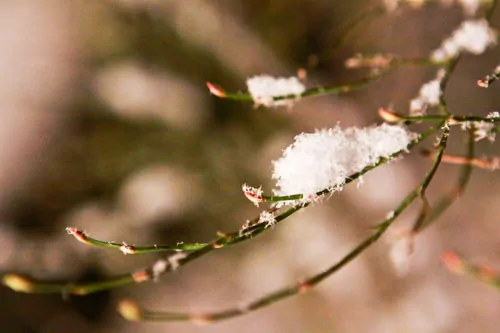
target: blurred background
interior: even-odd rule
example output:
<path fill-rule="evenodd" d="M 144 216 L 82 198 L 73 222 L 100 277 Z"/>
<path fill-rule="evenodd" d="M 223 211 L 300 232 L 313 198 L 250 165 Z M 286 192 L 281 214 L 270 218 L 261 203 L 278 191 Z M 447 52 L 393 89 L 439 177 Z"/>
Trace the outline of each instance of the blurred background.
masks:
<path fill-rule="evenodd" d="M 65 226 L 77 227 L 100 239 L 131 244 L 163 244 L 210 241 L 218 230 L 233 231 L 261 212 L 242 195 L 241 184 L 248 183 L 272 191 L 272 162 L 299 132 L 334 126 L 365 126 L 380 122 L 376 109 L 390 105 L 403 114 L 423 83 L 435 77 L 435 68 L 410 68 L 397 70 L 362 91 L 300 100 L 292 109 L 255 108 L 252 104 L 218 99 L 209 95 L 204 82 L 214 82 L 231 91 L 244 91 L 246 78 L 255 75 L 294 76 L 300 67 L 308 70 L 307 86 L 355 82 L 367 73 L 344 69 L 345 60 L 357 53 L 388 52 L 411 58 L 426 57 L 464 18 L 461 8 L 432 4 L 417 10 L 406 6 L 359 26 L 339 47 L 335 47 L 348 21 L 375 5 L 376 1 L 282 0 L 105 0 L 99 1 L 25 0 L 0 3 L 0 273 L 14 272 L 49 281 L 91 281 L 147 267 L 162 255 L 156 254 L 125 256 L 117 251 L 86 246 L 66 234 Z M 254 240 L 210 254 L 159 280 L 83 297 L 21 294 L 0 286 L 0 332 L 236 332 L 496 332 L 500 323 L 500 293 L 488 286 L 447 272 L 439 261 L 443 250 L 456 249 L 472 260 L 500 269 L 500 235 L 498 228 L 500 190 L 498 173 L 476 170 L 464 197 L 419 237 L 405 275 L 399 273 L 388 255 L 398 236 L 413 223 L 419 207 L 413 205 L 379 242 L 347 267 L 310 292 L 239 318 L 200 328 L 187 323 L 128 323 L 115 312 L 116 301 L 128 296 L 146 307 L 175 311 L 212 311 L 238 305 L 320 271 L 336 262 L 367 235 L 370 227 L 379 222 L 419 183 L 431 162 L 416 153 L 368 174 L 359 189 L 353 184 L 323 203 L 310 207 Z M 482 90 L 474 83 L 498 65 L 499 49 L 493 49 L 478 57 L 464 56 L 453 76 L 445 97 L 452 113 L 484 115 L 499 108 L 500 98 L 497 85 Z M 457 166 L 443 165 L 428 193 L 432 201 L 456 184 Z M 465 150 L 463 134 L 454 131 L 448 151 L 459 155 Z M 478 143 L 478 155 L 499 155 L 498 144 Z M 492 24 L 499 28 L 500 20 L 498 10 Z M 425 144 L 432 147 L 434 137 Z"/>

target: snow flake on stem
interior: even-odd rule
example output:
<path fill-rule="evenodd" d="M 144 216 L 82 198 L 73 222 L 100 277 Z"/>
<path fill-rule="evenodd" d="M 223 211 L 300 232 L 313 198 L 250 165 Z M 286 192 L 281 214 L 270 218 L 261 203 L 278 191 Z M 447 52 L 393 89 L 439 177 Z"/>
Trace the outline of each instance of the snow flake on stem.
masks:
<path fill-rule="evenodd" d="M 259 219 L 259 223 L 266 223 L 266 228 L 274 226 L 276 223 L 276 219 L 274 213 L 268 211 L 264 211 L 260 214 Z"/>
<path fill-rule="evenodd" d="M 166 260 L 160 259 L 161 260 L 157 260 L 152 267 L 152 277 L 154 281 L 157 281 L 159 279 L 160 275 L 164 274 L 167 271 L 169 264 Z"/>
<path fill-rule="evenodd" d="M 262 196 L 263 194 L 262 187 L 256 188 L 245 184 L 242 185 L 242 189 L 243 191 L 245 196 L 258 207 L 259 203 L 263 201 L 263 197 Z"/>
<path fill-rule="evenodd" d="M 335 192 L 341 190 L 347 178 L 354 173 L 362 171 L 365 167 L 376 164 L 382 158 L 390 158 L 390 155 L 406 148 L 416 135 L 408 131 L 403 127 L 383 124 L 375 127 L 342 129 L 338 126 L 330 129 L 324 129 L 311 133 L 303 133 L 295 137 L 295 142 L 284 150 L 283 157 L 274 162 L 274 169 L 272 177 L 277 180 L 277 188 L 274 192 L 278 195 L 284 195 L 303 194 L 305 199 L 325 189 Z"/>
<path fill-rule="evenodd" d="M 275 100 L 276 97 L 295 96 L 297 100 L 305 90 L 304 86 L 297 77 L 283 78 L 276 78 L 266 75 L 262 75 L 249 78 L 246 83 L 250 94 L 256 105 L 263 105 L 267 107 L 278 106 L 291 106 L 294 101 L 290 98 L 285 98 L 281 100 Z"/>
<path fill-rule="evenodd" d="M 181 260 L 185 259 L 187 257 L 187 253 L 183 252 L 179 252 L 172 255 L 167 258 L 168 263 L 170 266 L 172 271 L 175 271 L 181 264 Z"/>
<path fill-rule="evenodd" d="M 461 124 L 461 129 L 465 131 L 474 128 L 474 137 L 476 142 L 487 138 L 490 142 L 494 142 L 496 138 L 495 123 L 490 121 L 466 121 Z M 486 116 L 487 119 L 491 119 L 493 120 L 498 118 L 498 112 L 492 112 Z"/>
<path fill-rule="evenodd" d="M 438 105 L 442 94 L 441 83 L 444 77 L 446 72 L 442 69 L 437 72 L 436 79 L 428 82 L 422 86 L 419 92 L 419 96 L 416 98 L 411 100 L 410 105 L 410 116 L 424 116 L 428 107 L 432 107 Z"/>

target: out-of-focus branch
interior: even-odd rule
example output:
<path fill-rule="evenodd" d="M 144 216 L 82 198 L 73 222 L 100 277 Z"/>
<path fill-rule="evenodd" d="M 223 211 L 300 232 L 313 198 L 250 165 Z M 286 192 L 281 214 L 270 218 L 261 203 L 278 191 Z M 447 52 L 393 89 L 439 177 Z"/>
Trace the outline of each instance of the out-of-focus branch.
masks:
<path fill-rule="evenodd" d="M 496 288 L 500 288 L 500 272 L 496 271 L 489 267 L 484 265 L 475 265 L 464 259 L 456 253 L 451 251 L 449 251 L 444 253 L 442 257 L 442 261 L 448 270 L 456 274 L 466 275 L 473 278 L 492 286 Z"/>

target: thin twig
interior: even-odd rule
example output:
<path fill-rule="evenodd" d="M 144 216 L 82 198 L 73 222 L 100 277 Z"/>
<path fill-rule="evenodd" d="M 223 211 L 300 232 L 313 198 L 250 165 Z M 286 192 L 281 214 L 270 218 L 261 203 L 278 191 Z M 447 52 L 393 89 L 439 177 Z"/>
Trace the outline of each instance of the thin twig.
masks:
<path fill-rule="evenodd" d="M 466 275 L 473 278 L 485 283 L 496 288 L 500 288 L 500 272 L 494 270 L 488 266 L 484 265 L 475 265 L 464 259 L 460 256 L 454 252 L 449 251 L 444 253 L 442 257 L 442 260 L 447 269 L 454 273 L 462 275 Z"/>
<path fill-rule="evenodd" d="M 425 196 L 425 194 L 430 182 L 430 178 L 428 183 L 423 182 L 419 189 L 419 195 L 422 199 L 424 203 L 421 211 L 412 229 L 412 233 L 417 233 L 422 227 L 427 218 L 431 212 L 431 208 L 429 203 Z M 446 123 L 443 128 L 443 133 L 438 144 L 437 151 L 433 161 L 438 161 L 439 161 L 438 165 L 442 160 L 443 155 L 445 150 L 447 146 L 447 138 L 448 140 L 450 130 L 448 125 Z M 437 170 L 437 166 L 435 167 L 434 172 Z M 436 162 L 434 162 L 435 166 Z"/>
<path fill-rule="evenodd" d="M 451 206 L 462 194 L 470 179 L 472 168 L 471 164 L 464 164 L 461 168 L 459 174 L 456 185 L 445 195 L 440 199 L 436 203 L 428 215 L 426 219 L 416 230 L 414 226 L 414 231 L 420 231 L 426 228 Z M 475 144 L 474 139 L 473 130 L 470 130 L 469 132 L 467 148 L 467 156 L 466 158 L 470 159 L 473 157 Z"/>
<path fill-rule="evenodd" d="M 462 156 L 450 155 L 445 154 L 442 158 L 442 162 L 445 163 L 459 165 L 470 165 L 477 168 L 491 170 L 491 171 L 496 170 L 500 168 L 500 157 L 496 157 L 470 158 Z M 422 149 L 421 153 L 425 156 L 433 158 L 433 154 L 430 150 Z"/>
<path fill-rule="evenodd" d="M 124 242 L 120 243 L 109 242 L 96 239 L 89 236 L 83 231 L 72 227 L 67 227 L 65 230 L 77 240 L 87 245 L 91 245 L 101 247 L 119 250 L 125 254 L 137 254 L 170 251 L 192 251 L 200 249 L 206 246 L 206 243 L 191 243 L 187 244 L 181 243 L 174 245 L 151 245 L 141 246 L 131 245 Z"/>
<path fill-rule="evenodd" d="M 217 312 L 199 314 L 172 312 L 162 312 L 143 309 L 130 300 L 126 300 L 117 307 L 119 311 L 125 319 L 136 321 L 189 321 L 200 324 L 206 324 L 243 315 L 259 309 L 295 295 L 305 292 L 326 279 L 338 271 L 357 257 L 379 239 L 392 224 L 395 220 L 415 199 L 419 197 L 422 190 L 427 188 L 434 176 L 441 161 L 442 154 L 437 154 L 433 165 L 418 188 L 411 192 L 399 205 L 391 216 L 382 222 L 372 235 L 367 238 L 355 248 L 334 265 L 324 271 L 305 280 L 293 286 L 281 289 L 264 296 L 244 305 Z M 445 129 L 440 139 L 440 147 L 446 147 L 447 138 L 449 133 Z"/>
<path fill-rule="evenodd" d="M 374 74 L 366 77 L 357 82 L 347 84 L 324 86 L 311 88 L 298 95 L 294 94 L 279 96 L 275 96 L 272 101 L 276 102 L 286 100 L 293 100 L 305 97 L 345 93 L 364 88 L 371 83 L 381 78 L 389 73 L 391 69 L 402 67 L 434 65 L 442 65 L 442 63 L 438 63 L 428 59 L 401 59 L 395 58 L 386 69 Z M 210 91 L 214 96 L 231 100 L 248 101 L 254 101 L 249 93 L 238 92 L 236 93 L 227 91 L 220 86 L 210 82 L 205 83 Z"/>
<path fill-rule="evenodd" d="M 157 279 L 161 276 L 171 271 L 211 252 L 216 249 L 230 246 L 250 239 L 270 229 L 268 223 L 258 223 L 259 216 L 251 221 L 250 226 L 242 232 L 238 231 L 230 233 L 219 233 L 219 237 L 197 250 L 185 254 L 181 259 L 177 260 L 174 268 L 172 265 L 167 265 L 160 271 L 156 269 L 154 264 L 150 267 L 146 269 L 113 277 L 107 280 L 76 284 L 71 282 L 57 283 L 49 283 L 36 281 L 16 274 L 8 274 L 3 277 L 3 284 L 17 291 L 32 293 L 58 293 L 82 295 L 115 288 L 130 284 L 143 282 Z M 291 215 L 304 208 L 310 205 L 311 202 L 301 202 L 287 209 L 275 217 L 276 225 Z M 371 170 L 387 162 L 390 159 L 380 159 L 377 164 L 367 167 L 361 171 L 352 175 L 346 179 L 346 184 L 350 183 Z M 438 128 L 432 128 L 421 133 L 412 141 L 408 147 L 410 149 L 432 134 L 436 132 Z M 401 150 L 391 155 L 391 158 L 397 157 L 407 150 Z M 11 281 L 22 281 L 22 284 L 12 285 Z M 323 193 L 329 190 L 325 190 L 317 193 Z"/>

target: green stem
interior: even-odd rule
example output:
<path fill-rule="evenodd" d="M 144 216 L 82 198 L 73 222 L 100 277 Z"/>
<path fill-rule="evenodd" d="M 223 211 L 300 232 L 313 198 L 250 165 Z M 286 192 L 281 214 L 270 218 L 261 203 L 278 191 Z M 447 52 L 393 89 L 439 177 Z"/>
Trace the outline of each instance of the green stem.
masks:
<path fill-rule="evenodd" d="M 431 121 L 440 120 L 445 121 L 443 120 L 448 120 L 452 123 L 449 125 L 453 125 L 455 123 L 460 123 L 469 121 L 473 122 L 476 121 L 482 121 L 486 122 L 495 123 L 500 122 L 500 118 L 491 118 L 479 116 L 450 115 L 449 114 L 441 115 L 434 115 L 412 116 L 406 116 L 398 114 L 402 121 L 412 122 Z"/>
<path fill-rule="evenodd" d="M 413 191 L 401 202 L 392 215 L 382 222 L 373 234 L 367 238 L 338 262 L 324 271 L 305 280 L 291 287 L 285 288 L 271 293 L 251 302 L 246 305 L 208 314 L 197 314 L 170 312 L 164 312 L 140 309 L 137 305 L 136 317 L 132 318 L 124 316 L 127 319 L 131 319 L 137 321 L 191 321 L 199 323 L 208 323 L 231 318 L 246 314 L 308 290 L 318 284 L 338 271 L 353 260 L 368 248 L 380 238 L 392 224 L 395 220 L 419 196 L 422 188 L 426 188 L 433 178 L 441 160 L 441 155 L 436 155 L 434 163 L 419 187 Z M 439 142 L 445 147 L 449 132 L 445 130 Z"/>
<path fill-rule="evenodd" d="M 430 181 L 434 175 L 442 159 L 445 150 L 447 146 L 447 140 L 449 136 L 449 126 L 445 125 L 443 128 L 443 134 L 440 139 L 433 167 L 429 173 L 431 175 L 427 179 L 427 181 L 424 180 L 419 189 L 418 194 L 424 201 L 424 206 L 421 211 L 415 223 L 413 228 L 413 232 L 418 232 L 422 227 L 427 217 L 430 213 L 430 207 L 428 202 L 425 197 L 425 193 L 430 183 Z"/>
<path fill-rule="evenodd" d="M 472 172 L 472 164 L 464 164 L 460 169 L 457 185 L 441 198 L 433 208 L 422 225 L 413 227 L 415 232 L 420 231 L 424 229 L 428 226 L 434 221 L 442 214 L 460 197 L 468 183 Z M 474 155 L 474 148 L 475 146 L 473 130 L 472 129 L 469 133 L 466 157 L 468 159 L 472 159 Z"/>
<path fill-rule="evenodd" d="M 117 243 L 99 240 L 91 237 L 82 231 L 71 227 L 66 228 L 66 230 L 69 234 L 73 236 L 79 241 L 85 244 L 90 245 L 112 249 L 116 249 L 121 251 L 125 254 L 137 254 L 157 252 L 172 251 L 191 251 L 198 250 L 206 246 L 206 243 L 196 243 L 184 244 L 180 243 L 175 245 L 153 245 L 141 246 L 129 245 L 125 243 Z"/>
<path fill-rule="evenodd" d="M 473 264 L 453 252 L 448 252 L 444 254 L 442 259 L 447 268 L 451 271 L 457 274 L 464 274 L 487 284 L 500 290 L 500 273 L 491 269 L 490 267 L 483 265 L 479 265 Z"/>
<path fill-rule="evenodd" d="M 269 229 L 268 223 L 259 223 L 259 216 L 250 221 L 250 227 L 242 231 L 240 230 L 230 233 L 223 233 L 217 238 L 209 243 L 205 244 L 200 248 L 186 254 L 180 259 L 176 261 L 176 266 L 168 265 L 164 270 L 155 272 L 154 265 L 146 269 L 112 278 L 108 280 L 85 283 L 76 285 L 73 283 L 51 283 L 39 282 L 16 275 L 9 274 L 8 277 L 13 277 L 24 281 L 29 284 L 30 288 L 14 288 L 10 282 L 4 279 L 4 284 L 15 290 L 23 292 L 66 293 L 81 295 L 114 288 L 134 283 L 138 283 L 155 279 L 162 275 L 174 270 L 178 267 L 182 266 L 216 249 L 230 246 L 245 241 L 254 237 Z M 274 217 L 277 224 L 296 212 L 310 205 L 311 202 L 300 202 Z M 352 175 L 346 179 L 346 185 L 373 169 L 387 162 L 390 159 L 382 159 L 375 165 L 366 167 L 361 171 Z M 419 134 L 409 145 L 408 149 L 413 147 L 438 130 L 436 128 L 432 128 Z M 406 150 L 401 150 L 391 155 L 391 158 L 401 154 Z M 330 192 L 329 188 L 317 193 L 323 195 Z"/>
<path fill-rule="evenodd" d="M 361 80 L 361 81 L 349 84 L 339 85 L 334 85 L 322 87 L 317 87 L 309 89 L 298 95 L 292 94 L 280 96 L 275 96 L 272 101 L 278 102 L 276 101 L 291 100 L 311 96 L 317 96 L 331 94 L 338 94 L 360 89 L 365 87 L 376 80 L 387 74 L 387 72 L 383 72 L 376 75 L 370 76 Z M 247 101 L 254 101 L 249 93 L 233 93 L 227 92 L 221 88 L 219 88 L 222 92 L 225 98 L 232 100 Z"/>

